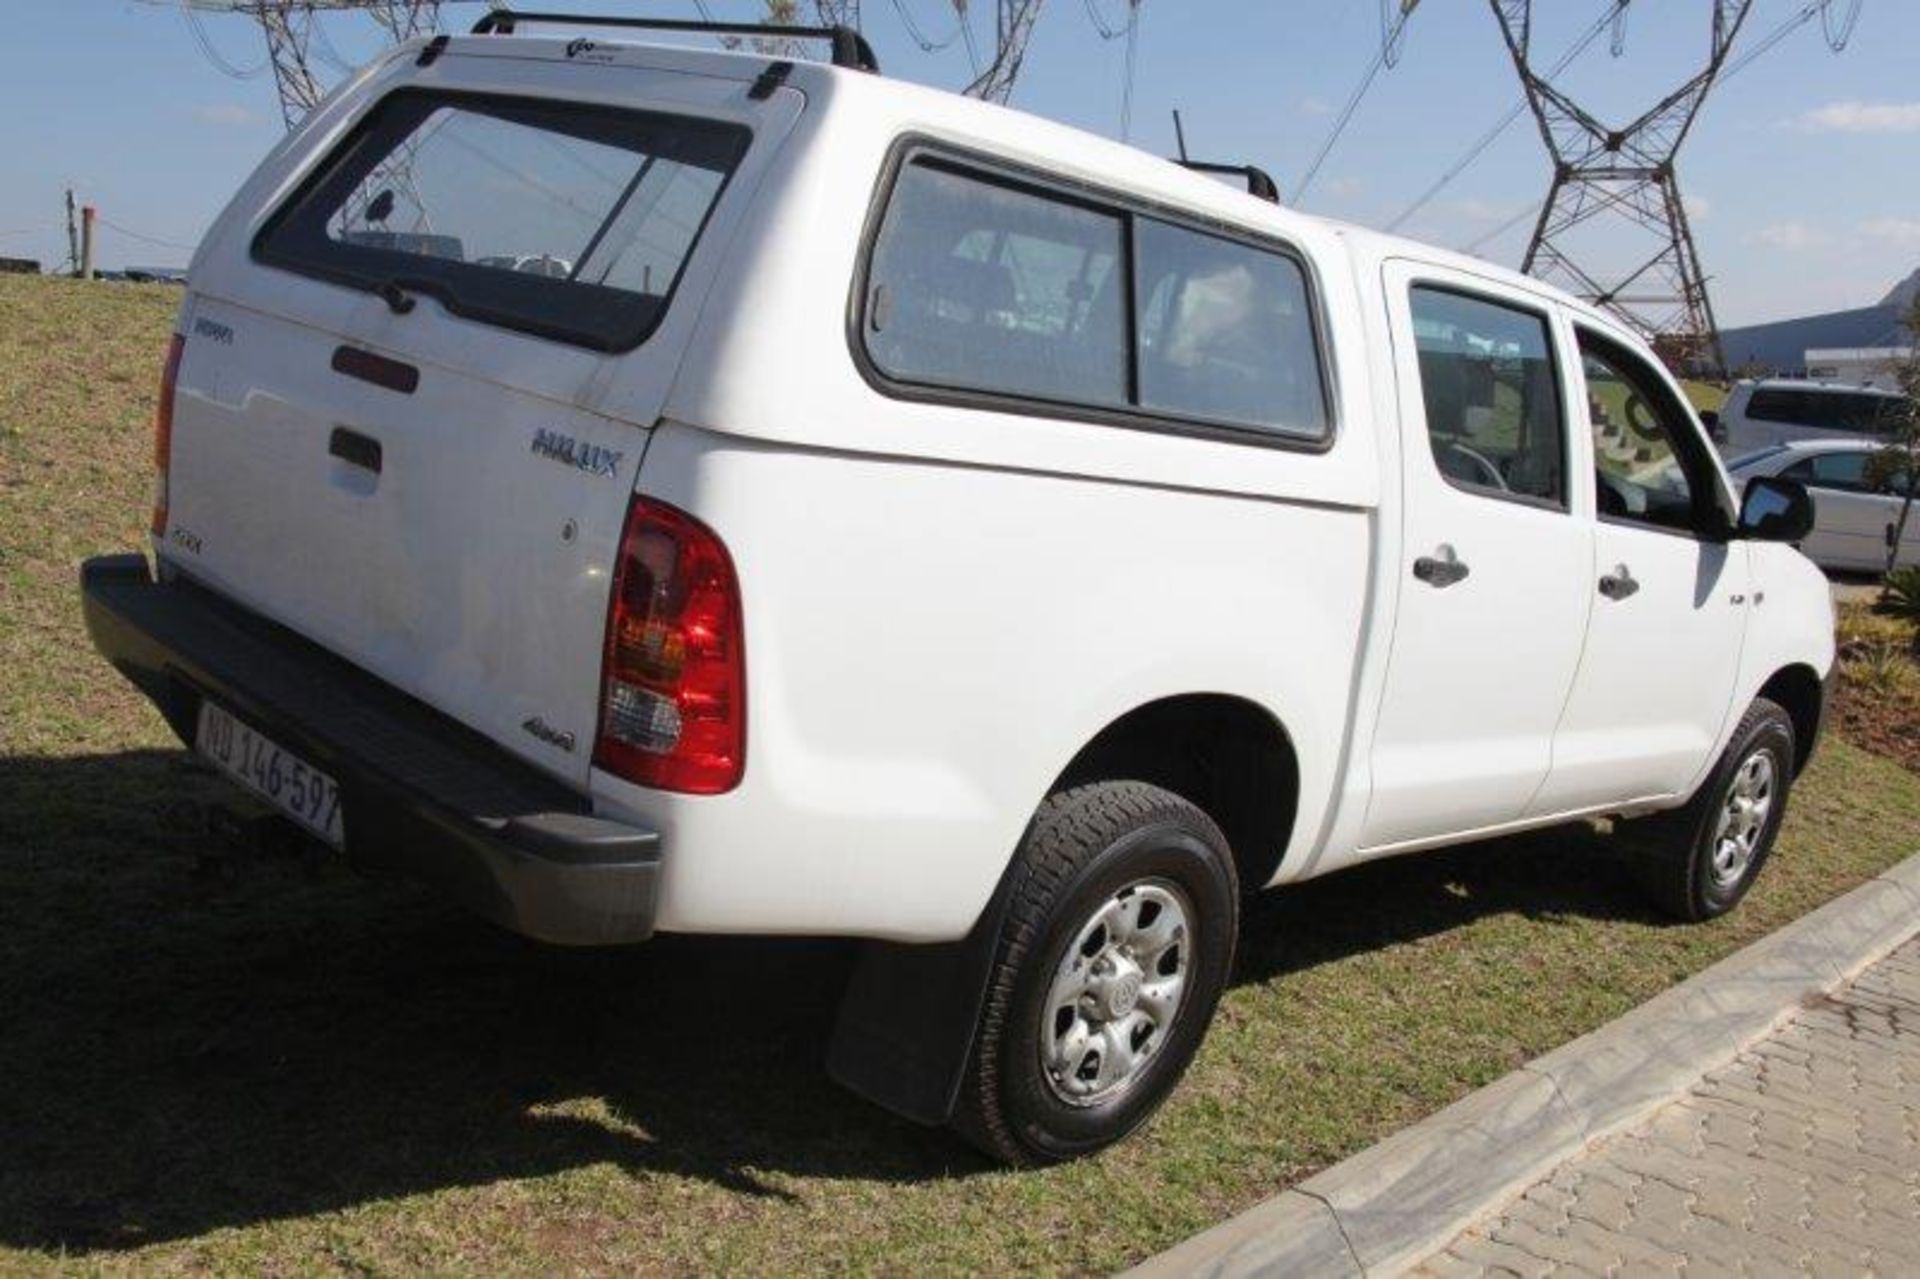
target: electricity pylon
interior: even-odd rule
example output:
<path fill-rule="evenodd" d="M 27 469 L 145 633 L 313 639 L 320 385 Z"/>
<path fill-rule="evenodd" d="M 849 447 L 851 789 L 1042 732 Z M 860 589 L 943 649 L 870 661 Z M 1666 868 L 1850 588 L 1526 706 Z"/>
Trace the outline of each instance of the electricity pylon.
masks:
<path fill-rule="evenodd" d="M 317 25 L 320 13 L 349 11 L 368 14 L 397 42 L 437 30 L 441 0 L 179 0 L 190 11 L 236 13 L 253 18 L 262 30 L 285 124 L 291 130 L 326 94 L 312 67 L 317 42 L 325 49 L 325 37 Z M 169 3 L 173 0 L 148 0 L 152 3 Z"/>
<path fill-rule="evenodd" d="M 1530 56 L 1532 0 L 1490 0 L 1554 167 L 1551 189 L 1540 213 L 1521 269 L 1557 284 L 1609 310 L 1647 336 L 1671 367 L 1681 372 L 1723 374 L 1725 362 L 1703 272 L 1678 184 L 1674 160 L 1725 60 L 1754 0 L 1711 0 L 1712 38 L 1706 66 L 1635 120 L 1617 129 L 1603 124 L 1533 68 Z M 1652 242 L 1653 253 L 1621 273 L 1578 262 L 1568 242 L 1574 231 L 1603 216 L 1625 221 Z"/>
<path fill-rule="evenodd" d="M 994 58 L 964 90 L 967 95 L 1002 104 L 1008 101 L 1020 71 L 1028 43 L 1042 6 L 1042 0 L 996 0 L 996 40 Z M 968 0 L 952 0 L 961 22 L 968 21 Z"/>

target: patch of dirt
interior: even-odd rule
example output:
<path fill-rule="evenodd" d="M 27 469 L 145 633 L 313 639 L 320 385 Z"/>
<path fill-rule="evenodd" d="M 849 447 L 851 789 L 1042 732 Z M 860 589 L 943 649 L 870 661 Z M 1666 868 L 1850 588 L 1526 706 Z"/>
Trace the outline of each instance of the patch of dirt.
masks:
<path fill-rule="evenodd" d="M 1920 770 L 1920 695 L 1904 691 L 1877 691 L 1853 684 L 1843 678 L 1839 684 L 1829 728 L 1857 746 L 1892 759 L 1911 770 Z"/>

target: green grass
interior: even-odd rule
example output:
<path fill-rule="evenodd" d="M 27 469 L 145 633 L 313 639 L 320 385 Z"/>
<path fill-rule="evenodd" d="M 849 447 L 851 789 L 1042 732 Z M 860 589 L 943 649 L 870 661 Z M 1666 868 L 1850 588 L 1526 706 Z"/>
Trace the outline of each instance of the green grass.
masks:
<path fill-rule="evenodd" d="M 1723 406 L 1728 394 L 1726 389 L 1716 384 L 1689 380 L 1681 380 L 1681 387 L 1694 408 L 1698 411 L 1719 411 Z"/>
<path fill-rule="evenodd" d="M 496 933 L 403 884 L 361 882 L 326 862 L 223 863 L 166 818 L 171 806 L 212 788 L 141 701 L 88 652 L 74 605 L 74 569 L 83 555 L 139 544 L 149 483 L 148 402 L 175 294 L 0 278 L 0 657 L 6 661 L 0 787 L 0 1271 L 112 1271 L 1097 1271 L 1140 1258 L 1376 1140 L 1636 1003 L 1891 864 L 1920 843 L 1920 781 L 1891 763 L 1831 741 L 1801 786 L 1775 862 L 1737 915 L 1708 927 L 1669 927 L 1646 912 L 1605 839 L 1582 828 L 1378 864 L 1254 902 L 1237 977 L 1189 1080 L 1149 1130 L 1101 1159 L 1036 1173 L 994 1171 L 947 1137 L 894 1120 L 835 1089 L 820 1067 L 846 950 L 832 944 L 665 940 L 622 952 L 555 952 Z"/>

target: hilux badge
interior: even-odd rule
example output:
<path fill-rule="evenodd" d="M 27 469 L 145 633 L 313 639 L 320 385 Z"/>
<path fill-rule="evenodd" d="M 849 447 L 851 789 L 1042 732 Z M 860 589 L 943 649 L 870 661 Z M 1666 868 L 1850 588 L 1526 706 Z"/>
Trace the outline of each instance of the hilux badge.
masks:
<path fill-rule="evenodd" d="M 523 730 L 542 741 L 570 753 L 575 749 L 576 739 L 573 732 L 557 729 L 547 724 L 541 717 L 536 716 L 523 721 L 521 726 Z"/>
<path fill-rule="evenodd" d="M 541 427 L 533 438 L 531 450 L 534 454 L 568 465 L 592 475 L 616 477 L 625 452 L 589 443 L 582 443 L 569 436 Z"/>

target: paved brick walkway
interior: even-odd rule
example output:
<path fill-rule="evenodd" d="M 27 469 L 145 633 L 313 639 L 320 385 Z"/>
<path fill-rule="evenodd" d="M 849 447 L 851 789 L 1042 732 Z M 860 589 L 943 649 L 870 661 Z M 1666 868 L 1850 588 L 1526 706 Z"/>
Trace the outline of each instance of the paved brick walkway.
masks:
<path fill-rule="evenodd" d="M 1419 1268 L 1422 1276 L 1579 1273 L 1641 1275 L 1920 1274 L 1920 938 L 1914 938 L 1832 997 L 1824 998 L 1636 1128 L 1606 1140 L 1557 1170 Z"/>

